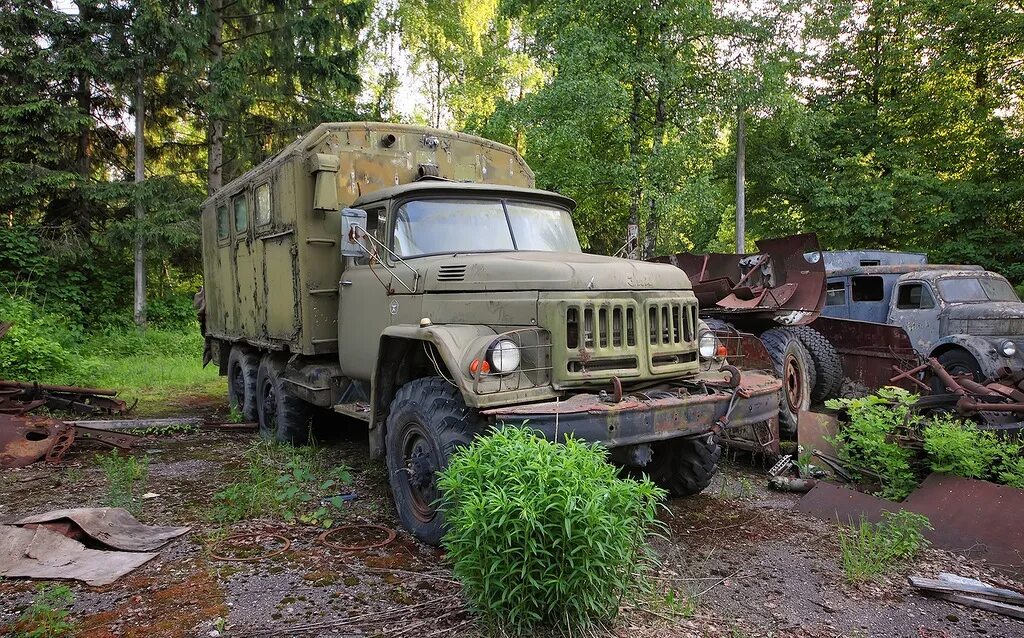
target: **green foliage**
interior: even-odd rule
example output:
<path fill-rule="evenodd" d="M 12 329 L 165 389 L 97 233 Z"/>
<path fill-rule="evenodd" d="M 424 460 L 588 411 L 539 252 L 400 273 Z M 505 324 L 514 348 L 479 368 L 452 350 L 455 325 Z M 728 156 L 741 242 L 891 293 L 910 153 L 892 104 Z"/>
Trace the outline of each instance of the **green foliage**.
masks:
<path fill-rule="evenodd" d="M 914 452 L 897 444 L 891 437 L 897 427 L 908 425 L 912 426 L 919 422 L 919 417 L 911 413 L 911 406 L 918 397 L 899 388 L 887 387 L 881 389 L 875 394 L 853 399 L 833 399 L 826 402 L 828 408 L 845 410 L 849 418 L 835 438 L 840 457 L 855 473 L 860 468 L 879 473 L 883 477 L 880 495 L 886 498 L 900 500 L 908 495 L 919 483 L 913 467 Z M 859 473 L 862 479 L 866 478 L 865 474 Z"/>
<path fill-rule="evenodd" d="M 337 492 L 342 487 L 351 484 L 352 478 L 347 466 L 329 463 L 321 449 L 312 446 L 300 447 L 268 442 L 256 442 L 245 453 L 245 463 L 236 480 L 215 495 L 216 506 L 212 516 L 218 523 L 229 524 L 242 520 L 264 516 L 279 517 L 290 523 L 296 522 L 330 528 L 334 523 L 335 517 L 345 504 Z"/>
<path fill-rule="evenodd" d="M 924 531 L 933 529 L 926 516 L 901 510 L 897 513 L 883 512 L 881 520 L 878 524 L 873 524 L 861 518 L 861 522 L 850 527 L 841 526 L 839 532 L 842 566 L 847 579 L 853 583 L 872 579 L 890 570 L 898 564 L 914 558 L 931 543 L 924 537 Z"/>
<path fill-rule="evenodd" d="M 136 514 L 141 506 L 141 494 L 145 489 L 149 468 L 149 457 L 138 457 L 120 454 L 117 449 L 105 454 L 98 454 L 94 457 L 103 471 L 107 482 L 107 492 L 103 502 L 103 506 L 124 508 Z"/>
<path fill-rule="evenodd" d="M 74 634 L 78 624 L 72 620 L 69 610 L 74 601 L 74 593 L 67 585 L 56 585 L 50 586 L 39 584 L 36 589 L 37 595 L 30 606 L 24 611 L 13 626 L 10 635 L 14 638 L 65 638 Z"/>
<path fill-rule="evenodd" d="M 647 536 L 660 527 L 655 515 L 664 492 L 647 480 L 618 479 L 617 470 L 607 462 L 605 449 L 569 438 L 564 445 L 547 442 L 525 428 L 502 427 L 454 454 L 439 479 L 443 508 L 449 529 L 443 541 L 466 597 L 489 622 L 523 633 L 538 625 L 560 626 L 567 629 L 599 623 L 616 616 L 621 600 L 639 593 L 645 586 L 645 575 L 656 559 L 647 547 Z"/>
<path fill-rule="evenodd" d="M 43 311 L 24 299 L 15 297 L 2 297 L 0 301 L 0 317 L 14 324 L 5 337 L 0 340 L 0 377 L 30 380 L 50 378 L 82 364 L 81 359 L 71 350 L 73 342 L 81 336 L 81 332 L 68 324 L 64 318 Z"/>
<path fill-rule="evenodd" d="M 991 480 L 1018 487 L 1024 487 L 1024 458 L 1021 454 L 1021 444 L 1014 440 L 1000 438 L 994 432 L 979 430 L 974 424 L 945 415 L 933 417 L 923 430 L 924 446 L 932 470 L 970 478 Z"/>

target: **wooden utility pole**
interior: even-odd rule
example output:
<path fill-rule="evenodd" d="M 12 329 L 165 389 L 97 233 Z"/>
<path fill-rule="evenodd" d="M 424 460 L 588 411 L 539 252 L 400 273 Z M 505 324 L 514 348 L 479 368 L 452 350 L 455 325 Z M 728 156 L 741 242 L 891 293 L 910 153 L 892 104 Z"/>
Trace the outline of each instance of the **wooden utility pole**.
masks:
<path fill-rule="evenodd" d="M 145 246 L 142 230 L 142 225 L 145 218 L 145 209 L 140 187 L 145 178 L 144 171 L 145 164 L 144 121 L 144 93 L 143 72 L 141 62 L 136 77 L 134 105 L 135 125 L 135 146 L 134 173 L 136 201 L 135 205 L 136 227 L 134 258 L 134 321 L 139 330 L 145 329 L 147 318 Z"/>
<path fill-rule="evenodd" d="M 739 255 L 744 253 L 745 243 L 745 109 L 742 105 L 737 110 L 737 136 L 736 159 L 736 251 Z"/>

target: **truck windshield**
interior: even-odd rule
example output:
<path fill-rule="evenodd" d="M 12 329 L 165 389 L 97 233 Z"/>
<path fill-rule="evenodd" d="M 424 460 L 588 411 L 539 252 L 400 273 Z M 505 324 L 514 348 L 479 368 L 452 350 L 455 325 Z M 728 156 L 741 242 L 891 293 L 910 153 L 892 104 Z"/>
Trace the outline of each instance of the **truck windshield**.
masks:
<path fill-rule="evenodd" d="M 580 253 L 581 248 L 567 210 L 551 205 L 494 199 L 459 199 L 412 200 L 399 207 L 396 216 L 394 250 L 399 256 L 407 258 L 435 254 L 527 250 Z"/>
<path fill-rule="evenodd" d="M 1019 300 L 1009 283 L 1002 279 L 990 277 L 981 278 L 965 277 L 954 277 L 939 280 L 938 285 L 939 291 L 944 300 L 951 303 L 971 303 L 992 301 L 1009 302 L 1018 302 Z"/>

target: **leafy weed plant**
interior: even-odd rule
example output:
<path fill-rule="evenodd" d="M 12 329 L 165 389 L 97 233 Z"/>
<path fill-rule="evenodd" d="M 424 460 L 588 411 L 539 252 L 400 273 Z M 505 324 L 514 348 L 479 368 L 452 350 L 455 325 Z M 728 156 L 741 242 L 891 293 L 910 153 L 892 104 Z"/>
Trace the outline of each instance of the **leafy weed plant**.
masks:
<path fill-rule="evenodd" d="M 465 595 L 490 624 L 525 634 L 538 624 L 569 629 L 601 623 L 615 616 L 622 600 L 652 593 L 646 574 L 656 561 L 646 542 L 650 533 L 663 529 L 655 514 L 665 492 L 647 480 L 619 479 L 616 468 L 607 462 L 605 449 L 569 438 L 564 444 L 551 443 L 524 428 L 502 427 L 455 453 L 440 476 L 442 506 L 449 529 L 443 541 Z"/>
<path fill-rule="evenodd" d="M 972 423 L 959 420 L 949 415 L 935 415 L 923 430 L 924 446 L 932 470 L 970 478 L 992 480 L 1024 489 L 1024 460 L 1021 456 L 1022 446 L 1017 440 L 1002 439 L 993 432 L 980 430 Z"/>
<path fill-rule="evenodd" d="M 924 531 L 932 529 L 927 517 L 900 509 L 897 513 L 883 512 L 880 523 L 874 524 L 861 518 L 860 523 L 848 528 L 844 526 L 840 527 L 839 539 L 843 569 L 848 582 L 860 582 L 872 579 L 887 572 L 900 563 L 914 558 L 931 543 L 924 537 Z"/>
<path fill-rule="evenodd" d="M 67 585 L 50 586 L 40 585 L 37 588 L 37 595 L 32 604 L 25 610 L 14 624 L 10 635 L 16 638 L 63 638 L 73 635 L 77 625 L 71 619 L 69 610 L 74 600 L 74 593 Z"/>
<path fill-rule="evenodd" d="M 119 454 L 117 450 L 113 450 L 107 454 L 96 454 L 96 459 L 104 473 L 107 483 L 107 493 L 103 503 L 106 507 L 122 507 L 133 513 L 137 513 L 141 501 L 140 497 L 148 478 L 149 462 L 148 457 L 139 457 Z"/>
<path fill-rule="evenodd" d="M 338 493 L 340 487 L 351 484 L 352 478 L 347 466 L 330 464 L 319 449 L 312 446 L 301 447 L 261 441 L 252 445 L 246 452 L 244 465 L 235 481 L 215 495 L 216 506 L 213 517 L 218 523 L 229 524 L 242 520 L 265 516 L 278 517 L 288 522 L 297 522 L 329 528 L 333 525 L 336 513 L 345 505 Z"/>

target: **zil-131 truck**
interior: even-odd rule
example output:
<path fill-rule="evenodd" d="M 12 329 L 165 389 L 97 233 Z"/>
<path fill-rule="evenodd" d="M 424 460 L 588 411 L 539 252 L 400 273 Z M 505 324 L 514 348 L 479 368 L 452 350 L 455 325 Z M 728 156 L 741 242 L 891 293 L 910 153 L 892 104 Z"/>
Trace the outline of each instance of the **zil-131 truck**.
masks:
<path fill-rule="evenodd" d="M 776 420 L 781 383 L 771 375 L 736 370 L 721 360 L 725 350 L 698 319 L 697 302 L 686 274 L 673 266 L 584 254 L 570 217 L 575 203 L 563 195 L 534 188 L 534 175 L 516 150 L 478 137 L 415 126 L 375 123 L 321 124 L 275 156 L 221 188 L 204 203 L 202 212 L 206 355 L 227 378 L 229 404 L 257 423 L 262 436 L 301 445 L 325 409 L 366 422 L 371 456 L 384 459 L 401 523 L 422 541 L 438 544 L 444 531 L 435 478 L 453 452 L 495 424 L 524 424 L 554 441 L 568 434 L 607 446 L 612 462 L 644 472 L 675 496 L 704 490 L 718 468 L 721 430 Z"/>

